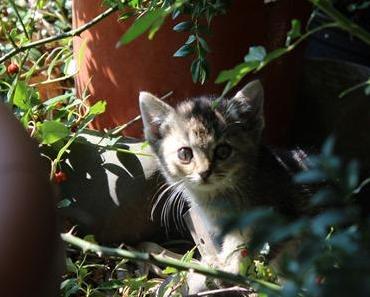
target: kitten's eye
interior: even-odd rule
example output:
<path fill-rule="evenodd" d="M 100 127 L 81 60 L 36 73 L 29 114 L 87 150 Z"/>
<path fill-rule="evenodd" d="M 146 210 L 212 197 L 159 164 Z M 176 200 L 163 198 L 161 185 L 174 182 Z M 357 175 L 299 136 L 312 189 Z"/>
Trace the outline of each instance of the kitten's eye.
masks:
<path fill-rule="evenodd" d="M 222 145 L 218 145 L 215 150 L 215 154 L 216 158 L 223 160 L 227 159 L 231 154 L 232 151 L 232 147 L 230 145 L 226 144 L 220 144 Z"/>
<path fill-rule="evenodd" d="M 191 148 L 187 147 L 181 147 L 177 152 L 178 157 L 183 164 L 189 164 L 191 160 L 193 157 L 193 153 Z"/>

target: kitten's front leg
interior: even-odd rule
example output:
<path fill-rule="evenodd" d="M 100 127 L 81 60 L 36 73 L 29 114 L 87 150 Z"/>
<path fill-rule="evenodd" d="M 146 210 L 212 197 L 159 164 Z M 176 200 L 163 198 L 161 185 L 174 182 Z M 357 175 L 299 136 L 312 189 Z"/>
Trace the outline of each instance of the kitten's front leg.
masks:
<path fill-rule="evenodd" d="M 242 258 L 242 254 L 241 250 L 246 243 L 248 239 L 247 232 L 238 231 L 234 231 L 234 232 L 227 234 L 224 239 L 221 253 L 219 255 L 220 268 L 228 272 L 238 274 L 240 270 L 240 265 Z"/>

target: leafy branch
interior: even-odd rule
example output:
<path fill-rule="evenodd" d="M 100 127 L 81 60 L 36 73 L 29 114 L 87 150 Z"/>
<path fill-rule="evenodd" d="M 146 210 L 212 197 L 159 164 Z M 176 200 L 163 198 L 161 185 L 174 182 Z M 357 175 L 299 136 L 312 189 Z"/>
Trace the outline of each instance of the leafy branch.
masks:
<path fill-rule="evenodd" d="M 99 15 L 87 23 L 79 27 L 80 28 L 73 29 L 67 32 L 52 36 L 32 42 L 27 43 L 16 47 L 0 58 L 0 64 L 21 52 L 49 43 L 71 37 L 78 36 L 83 32 L 101 21 L 113 13 L 118 10 L 118 6 L 114 6 L 109 8 Z"/>
<path fill-rule="evenodd" d="M 370 46 L 370 33 L 349 19 L 334 7 L 331 1 L 325 0 L 307 0 L 309 1 L 325 13 L 330 17 L 337 23 L 339 27 L 355 36 Z"/>
<path fill-rule="evenodd" d="M 234 274 L 195 263 L 189 263 L 161 255 L 125 250 L 124 249 L 107 247 L 92 243 L 77 237 L 69 233 L 64 233 L 60 235 L 64 241 L 83 250 L 84 253 L 89 251 L 95 253 L 99 256 L 105 255 L 108 256 L 117 256 L 122 258 L 139 262 L 144 262 L 164 267 L 169 266 L 177 269 L 181 271 L 197 272 L 203 275 L 222 280 L 238 285 L 245 286 L 250 286 L 253 284 L 261 286 L 274 291 L 278 291 L 281 289 L 278 285 L 261 280 Z"/>
<path fill-rule="evenodd" d="M 300 31 L 300 22 L 297 20 L 293 20 L 291 29 L 288 33 L 286 45 L 285 47 L 276 49 L 268 54 L 263 46 L 250 47 L 249 52 L 244 58 L 244 62 L 236 66 L 232 69 L 223 71 L 219 74 L 216 80 L 216 83 L 220 83 L 227 82 L 221 97 L 225 95 L 243 79 L 248 73 L 260 71 L 262 69 L 270 63 L 295 49 L 299 45 L 307 38 L 313 34 L 324 29 L 338 27 L 338 23 L 334 22 L 322 25 L 303 34 Z M 294 38 L 295 42 L 291 43 Z"/>

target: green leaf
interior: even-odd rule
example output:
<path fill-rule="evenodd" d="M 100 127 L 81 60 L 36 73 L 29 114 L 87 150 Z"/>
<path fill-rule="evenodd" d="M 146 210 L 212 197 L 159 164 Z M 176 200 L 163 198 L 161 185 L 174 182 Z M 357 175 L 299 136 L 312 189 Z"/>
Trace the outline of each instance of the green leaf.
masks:
<path fill-rule="evenodd" d="M 167 267 L 161 272 L 164 274 L 169 275 L 174 274 L 178 272 L 178 270 L 172 267 Z"/>
<path fill-rule="evenodd" d="M 134 15 L 133 12 L 129 11 L 130 12 L 125 12 L 120 15 L 118 19 L 120 21 L 124 21 L 126 20 Z"/>
<path fill-rule="evenodd" d="M 105 282 L 100 285 L 99 286 L 98 288 L 102 290 L 110 290 L 122 288 L 124 285 L 125 287 L 125 282 L 121 280 L 112 280 Z"/>
<path fill-rule="evenodd" d="M 73 262 L 71 259 L 72 258 L 67 257 L 66 262 L 66 268 L 68 272 L 74 273 L 78 273 L 78 268 Z"/>
<path fill-rule="evenodd" d="M 45 121 L 40 125 L 40 129 L 42 141 L 43 144 L 51 144 L 56 142 L 68 136 L 69 134 L 69 129 L 63 124 L 57 121 Z"/>
<path fill-rule="evenodd" d="M 85 236 L 84 236 L 83 240 L 84 238 L 84 240 L 89 242 L 91 243 L 98 244 L 98 242 L 96 240 L 94 235 L 90 234 Z"/>
<path fill-rule="evenodd" d="M 72 93 L 68 93 L 66 94 L 60 95 L 47 100 L 48 101 L 44 101 L 43 104 L 46 108 L 48 110 L 54 107 L 56 103 L 60 102 L 64 102 L 74 95 Z"/>
<path fill-rule="evenodd" d="M 156 10 L 151 10 L 136 20 L 132 25 L 125 33 L 121 38 L 117 45 L 119 46 L 128 44 L 129 43 L 144 33 L 154 24 L 160 19 L 162 18 L 164 19 L 167 15 L 167 14 L 164 9 L 154 9 Z"/>
<path fill-rule="evenodd" d="M 78 280 L 75 278 L 69 278 L 62 282 L 60 286 L 60 289 L 64 292 L 63 297 L 67 297 L 72 296 L 80 290 L 80 286 L 78 284 Z"/>
<path fill-rule="evenodd" d="M 312 232 L 317 235 L 320 236 L 324 237 L 327 233 L 329 226 L 335 225 L 340 223 L 346 220 L 346 217 L 342 211 L 333 210 L 329 210 L 318 215 L 312 219 L 311 224 L 311 232 Z"/>
<path fill-rule="evenodd" d="M 335 138 L 332 136 L 331 136 L 327 138 L 323 144 L 321 150 L 321 152 L 324 157 L 328 157 L 332 156 L 334 150 L 335 142 Z"/>
<path fill-rule="evenodd" d="M 193 47 L 189 44 L 185 44 L 176 51 L 173 56 L 176 57 L 184 57 L 188 55 L 194 51 Z"/>
<path fill-rule="evenodd" d="M 72 203 L 72 201 L 68 199 L 64 199 L 60 201 L 59 201 L 57 205 L 58 210 L 60 208 L 64 208 L 70 206 Z"/>
<path fill-rule="evenodd" d="M 92 106 L 91 106 L 89 111 L 89 115 L 98 115 L 104 113 L 106 108 L 106 101 L 101 100 L 97 102 Z"/>
<path fill-rule="evenodd" d="M 249 53 L 244 57 L 244 61 L 246 62 L 261 61 L 259 62 L 263 61 L 266 56 L 266 51 L 264 47 L 262 46 L 258 46 L 254 47 L 250 47 L 249 49 Z"/>
<path fill-rule="evenodd" d="M 6 66 L 3 64 L 1 64 L 0 67 L 0 75 L 4 74 L 6 71 Z"/>
<path fill-rule="evenodd" d="M 181 258 L 181 262 L 188 263 L 190 263 L 193 258 L 196 247 L 193 247 L 191 250 L 187 251 L 183 257 Z"/>
<path fill-rule="evenodd" d="M 231 81 L 231 86 L 235 86 L 246 74 L 256 69 L 260 63 L 259 61 L 251 61 L 253 62 L 243 63 L 238 65 L 234 68 L 230 70 L 226 70 L 221 72 L 218 76 L 216 80 L 216 83 L 222 83 L 227 81 Z"/>
<path fill-rule="evenodd" d="M 299 289 L 296 284 L 292 281 L 286 281 L 282 289 L 282 296 L 287 297 L 294 297 L 299 296 Z"/>
<path fill-rule="evenodd" d="M 293 179 L 296 183 L 301 183 L 305 184 L 318 183 L 325 181 L 327 178 L 327 177 L 326 173 L 319 169 L 311 169 L 313 170 L 305 171 L 301 172 L 295 175 Z"/>
<path fill-rule="evenodd" d="M 43 9 L 46 3 L 46 0 L 37 0 L 37 8 L 39 9 Z"/>
<path fill-rule="evenodd" d="M 154 23 L 151 27 L 149 31 L 148 38 L 150 40 L 152 40 L 157 32 L 160 28 L 164 22 L 165 20 L 165 18 L 161 18 L 157 20 Z"/>
<path fill-rule="evenodd" d="M 189 44 L 193 43 L 196 39 L 195 35 L 190 35 L 185 43 L 185 44 Z"/>
<path fill-rule="evenodd" d="M 173 27 L 173 30 L 177 32 L 182 32 L 187 31 L 191 28 L 192 24 L 192 22 L 190 21 L 183 21 L 185 22 L 181 22 L 177 24 Z"/>
<path fill-rule="evenodd" d="M 352 160 L 348 165 L 346 169 L 347 173 L 347 185 L 350 192 L 351 190 L 351 192 L 358 186 L 359 182 L 359 165 L 357 161 L 356 160 Z"/>
<path fill-rule="evenodd" d="M 205 51 L 210 52 L 210 49 L 207 43 L 204 38 L 199 37 L 198 39 L 200 43 L 201 46 Z"/>
<path fill-rule="evenodd" d="M 210 70 L 209 71 L 209 66 L 207 61 L 205 59 L 201 59 L 200 62 L 200 76 L 199 80 L 201 84 L 205 84 L 203 83 L 208 79 Z"/>
<path fill-rule="evenodd" d="M 193 82 L 195 83 L 198 82 L 200 75 L 200 67 L 201 61 L 198 59 L 197 59 L 193 61 L 190 68 Z"/>
<path fill-rule="evenodd" d="M 38 95 L 33 88 L 28 86 L 24 81 L 18 81 L 15 90 L 13 100 L 13 104 L 23 110 L 26 110 L 32 108 L 32 106 L 38 104 L 39 100 Z"/>
<path fill-rule="evenodd" d="M 365 88 L 364 93 L 365 91 L 365 95 L 370 96 L 370 85 L 369 85 Z"/>
<path fill-rule="evenodd" d="M 299 20 L 295 19 L 294 18 L 291 22 L 291 30 L 287 33 L 286 46 L 289 46 L 293 40 L 301 36 L 301 23 Z"/>

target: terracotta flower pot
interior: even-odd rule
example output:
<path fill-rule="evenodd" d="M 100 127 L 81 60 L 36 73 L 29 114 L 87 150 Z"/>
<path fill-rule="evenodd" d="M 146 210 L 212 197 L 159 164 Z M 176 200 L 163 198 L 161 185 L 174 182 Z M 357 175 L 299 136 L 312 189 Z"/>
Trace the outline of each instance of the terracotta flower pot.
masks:
<path fill-rule="evenodd" d="M 177 33 L 171 30 L 177 21 L 168 20 L 151 41 L 145 35 L 127 45 L 116 49 L 116 43 L 131 24 L 130 22 L 117 23 L 118 14 L 114 14 L 74 39 L 74 47 L 76 55 L 85 42 L 84 57 L 76 83 L 78 93 L 81 94 L 85 88 L 90 92 L 92 101 L 103 99 L 108 102 L 107 112 L 95 121 L 94 128 L 110 128 L 124 123 L 139 114 L 138 103 L 138 94 L 140 90 L 146 90 L 162 96 L 170 91 L 174 92 L 170 99 L 172 103 L 182 99 L 205 94 L 219 94 L 224 86 L 214 84 L 215 79 L 220 71 L 231 68 L 242 61 L 250 46 L 262 45 L 271 50 L 284 44 L 286 33 L 290 28 L 290 23 L 292 18 L 305 19 L 309 11 L 305 0 L 281 0 L 267 4 L 260 0 L 234 0 L 227 14 L 215 18 L 211 27 L 212 35 L 207 38 L 212 51 L 208 56 L 211 68 L 211 75 L 209 81 L 203 85 L 193 84 L 189 70 L 191 58 L 172 58 L 173 53 L 183 44 L 187 37 L 187 33 Z M 296 91 L 296 83 L 299 78 L 301 53 L 297 51 L 271 65 L 261 74 L 266 90 L 266 101 L 265 110 L 267 117 L 267 138 L 270 143 L 280 144 L 288 142 L 292 104 Z M 77 27 L 87 22 L 104 10 L 100 4 L 102 0 L 74 0 L 73 26 Z M 138 125 L 124 132 L 135 137 L 141 136 L 141 127 Z"/>
<path fill-rule="evenodd" d="M 41 164 L 40 155 L 36 143 L 29 138 L 19 123 L 4 104 L 0 104 L 0 130 L 2 137 L 0 144 L 0 256 L 1 263 L 0 272 L 0 288 L 1 296 L 33 296 L 48 297 L 59 296 L 59 287 L 65 260 L 64 253 L 57 224 L 56 207 L 56 200 L 49 181 L 47 171 Z"/>

